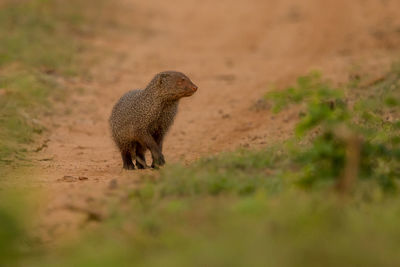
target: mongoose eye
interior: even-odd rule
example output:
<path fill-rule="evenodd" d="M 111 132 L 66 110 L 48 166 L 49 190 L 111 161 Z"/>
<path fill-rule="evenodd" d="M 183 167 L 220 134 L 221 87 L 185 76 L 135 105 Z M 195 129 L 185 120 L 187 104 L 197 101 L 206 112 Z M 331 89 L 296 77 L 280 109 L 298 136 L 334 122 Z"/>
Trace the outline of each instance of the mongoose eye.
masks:
<path fill-rule="evenodd" d="M 182 78 L 178 80 L 177 83 L 177 84 L 181 85 L 187 80 L 184 78 Z"/>

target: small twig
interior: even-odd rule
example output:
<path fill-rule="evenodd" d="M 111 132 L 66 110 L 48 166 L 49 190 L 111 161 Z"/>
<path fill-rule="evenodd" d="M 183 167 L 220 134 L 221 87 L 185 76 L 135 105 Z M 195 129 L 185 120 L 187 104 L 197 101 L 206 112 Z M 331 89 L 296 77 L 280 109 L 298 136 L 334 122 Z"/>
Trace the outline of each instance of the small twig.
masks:
<path fill-rule="evenodd" d="M 42 145 L 35 149 L 34 152 L 39 152 L 45 148 L 46 148 L 49 146 L 47 145 L 50 140 L 48 139 L 46 139 L 42 144 Z"/>
<path fill-rule="evenodd" d="M 8 164 L 12 163 L 14 161 L 7 159 L 1 159 L 0 157 L 0 161 L 5 163 Z"/>
<path fill-rule="evenodd" d="M 65 206 L 67 207 L 66 208 L 71 211 L 84 213 L 85 214 L 87 215 L 87 221 L 95 221 L 99 222 L 103 221 L 105 216 L 100 212 L 91 210 L 88 208 L 81 207 L 70 204 L 69 204 Z"/>
<path fill-rule="evenodd" d="M 37 161 L 51 161 L 55 158 L 52 157 L 51 158 L 47 158 L 37 159 Z"/>
<path fill-rule="evenodd" d="M 377 77 L 368 81 L 361 85 L 359 86 L 362 88 L 364 88 L 368 87 L 373 86 L 385 80 L 386 78 L 386 76 L 381 76 Z"/>
<path fill-rule="evenodd" d="M 346 160 L 342 176 L 339 180 L 337 184 L 337 188 L 339 192 L 344 193 L 348 193 L 352 191 L 357 180 L 359 173 L 359 169 L 361 153 L 361 149 L 362 141 L 360 137 L 354 133 L 349 131 L 348 129 L 342 129 L 340 135 L 346 143 L 346 151 L 345 160 Z"/>

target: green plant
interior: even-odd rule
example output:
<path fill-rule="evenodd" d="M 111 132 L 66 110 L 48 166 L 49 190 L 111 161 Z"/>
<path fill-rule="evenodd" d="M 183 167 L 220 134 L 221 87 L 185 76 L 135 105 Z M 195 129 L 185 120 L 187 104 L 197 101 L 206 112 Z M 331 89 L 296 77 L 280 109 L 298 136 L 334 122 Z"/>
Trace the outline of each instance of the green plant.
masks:
<path fill-rule="evenodd" d="M 268 93 L 265 97 L 274 103 L 273 111 L 279 112 L 290 104 L 303 104 L 302 116 L 296 126 L 297 137 L 307 145 L 298 145 L 296 148 L 295 163 L 301 167 L 299 183 L 307 187 L 325 184 L 334 184 L 344 191 L 349 190 L 357 179 L 375 179 L 385 191 L 392 191 L 396 189 L 397 179 L 400 175 L 400 159 L 398 107 L 399 94 L 397 88 L 400 76 L 393 70 L 382 82 L 364 89 L 364 96 L 360 99 L 355 97 L 355 91 L 335 88 L 321 78 L 321 74 L 315 73 L 299 78 L 296 86 L 279 91 Z M 392 120 L 384 119 L 390 115 Z"/>

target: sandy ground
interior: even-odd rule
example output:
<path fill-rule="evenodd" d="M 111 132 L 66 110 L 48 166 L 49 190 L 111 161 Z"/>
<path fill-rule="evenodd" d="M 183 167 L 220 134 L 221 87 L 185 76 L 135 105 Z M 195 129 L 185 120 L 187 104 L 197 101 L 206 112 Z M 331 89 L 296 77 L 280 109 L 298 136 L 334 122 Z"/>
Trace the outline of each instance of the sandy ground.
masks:
<path fill-rule="evenodd" d="M 113 104 L 126 90 L 145 87 L 155 73 L 165 70 L 178 70 L 187 74 L 200 89 L 193 97 L 182 99 L 178 116 L 165 142 L 164 153 L 167 163 L 176 162 L 187 164 L 202 156 L 243 147 L 261 147 L 288 136 L 297 116 L 295 111 L 287 111 L 280 115 L 273 115 L 269 110 L 256 111 L 252 109 L 255 102 L 274 86 L 283 86 L 294 82 L 296 77 L 313 69 L 319 69 L 328 77 L 339 83 L 347 81 L 349 73 L 366 71 L 378 75 L 388 69 L 388 62 L 398 58 L 400 39 L 400 2 L 396 0 L 305 0 L 301 1 L 289 0 L 202 0 L 137 1 L 119 0 L 114 2 L 121 6 L 118 13 L 113 14 L 120 24 L 113 30 L 108 30 L 88 42 L 94 51 L 108 51 L 90 71 L 92 79 L 79 81 L 70 86 L 77 88 L 86 88 L 82 94 L 72 94 L 65 105 L 55 112 L 49 122 L 50 133 L 48 147 L 35 155 L 35 159 L 40 159 L 40 174 L 34 182 L 45 194 L 39 208 L 41 215 L 38 223 L 43 240 L 51 240 L 86 227 L 86 220 L 90 215 L 95 221 L 112 196 L 118 195 L 118 188 L 135 185 L 143 171 L 122 171 L 119 153 L 111 141 L 107 121 Z"/>

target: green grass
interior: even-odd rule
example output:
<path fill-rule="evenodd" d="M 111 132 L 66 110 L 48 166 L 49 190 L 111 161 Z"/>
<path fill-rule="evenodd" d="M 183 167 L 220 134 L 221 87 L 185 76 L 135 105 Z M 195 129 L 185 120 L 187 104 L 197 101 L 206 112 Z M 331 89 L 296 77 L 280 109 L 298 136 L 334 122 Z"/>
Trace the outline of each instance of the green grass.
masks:
<path fill-rule="evenodd" d="M 302 194 L 298 192 L 289 192 L 278 195 L 270 195 L 259 193 L 243 197 L 228 196 L 193 198 L 166 198 L 159 202 L 149 206 L 132 205 L 128 212 L 112 219 L 113 223 L 80 246 L 62 254 L 49 259 L 46 266 L 51 266 L 56 263 L 66 266 L 190 266 L 348 266 L 397 266 L 400 262 L 398 251 L 400 236 L 397 225 L 399 215 L 398 200 L 390 200 L 369 202 L 366 208 L 364 201 L 342 203 L 333 196 L 320 194 Z"/>
<path fill-rule="evenodd" d="M 36 120 L 39 114 L 49 110 L 50 104 L 49 97 L 56 95 L 61 95 L 65 89 L 65 84 L 58 81 L 79 73 L 79 59 L 78 55 L 83 47 L 81 36 L 86 33 L 88 24 L 88 8 L 87 3 L 75 0 L 66 2 L 55 0 L 40 0 L 18 1 L 7 0 L 3 2 L 0 11 L 0 34 L 1 38 L 0 47 L 0 168 L 6 164 L 14 164 L 18 158 L 24 158 L 27 150 L 27 144 L 31 144 L 36 134 L 40 134 L 45 128 Z"/>
<path fill-rule="evenodd" d="M 2 40 L 0 47 L 0 67 L 7 64 L 18 63 L 22 64 L 26 67 L 46 71 L 56 71 L 62 73 L 67 73 L 76 68 L 76 59 L 73 55 L 80 46 L 79 38 L 76 38 L 85 22 L 85 15 L 81 9 L 82 5 L 77 1 L 73 1 L 67 5 L 55 0 L 32 0 L 23 2 L 11 1 L 6 1 L 0 12 L 0 20 Z"/>
<path fill-rule="evenodd" d="M 11 228 L 4 235 L 7 241 L 0 245 L 0 255 L 12 255 L 4 258 L 10 267 L 22 264 L 33 266 L 279 266 L 400 266 L 400 231 L 397 224 L 400 219 L 400 199 L 398 195 L 398 172 L 400 168 L 398 149 L 399 141 L 392 140 L 399 136 L 399 108 L 396 102 L 387 98 L 398 99 L 400 73 L 394 69 L 379 83 L 363 88 L 350 87 L 339 90 L 316 74 L 301 78 L 297 85 L 267 95 L 275 104 L 287 107 L 292 104 L 301 104 L 296 137 L 286 142 L 256 151 L 242 150 L 202 159 L 190 166 L 170 165 L 161 170 L 159 175 L 149 175 L 142 177 L 142 182 L 136 189 L 122 189 L 123 194 L 108 203 L 108 215 L 95 230 L 89 233 L 77 243 L 56 249 L 45 248 L 39 249 L 18 226 L 19 221 L 6 214 L 0 222 L 0 229 Z M 346 164 L 353 156 L 346 154 L 351 140 L 361 140 L 359 149 L 355 150 L 359 160 L 356 168 L 354 184 L 345 188 L 337 186 L 345 177 Z M 291 98 L 293 91 L 300 97 Z M 369 112 L 372 116 L 363 116 L 364 112 Z"/>

